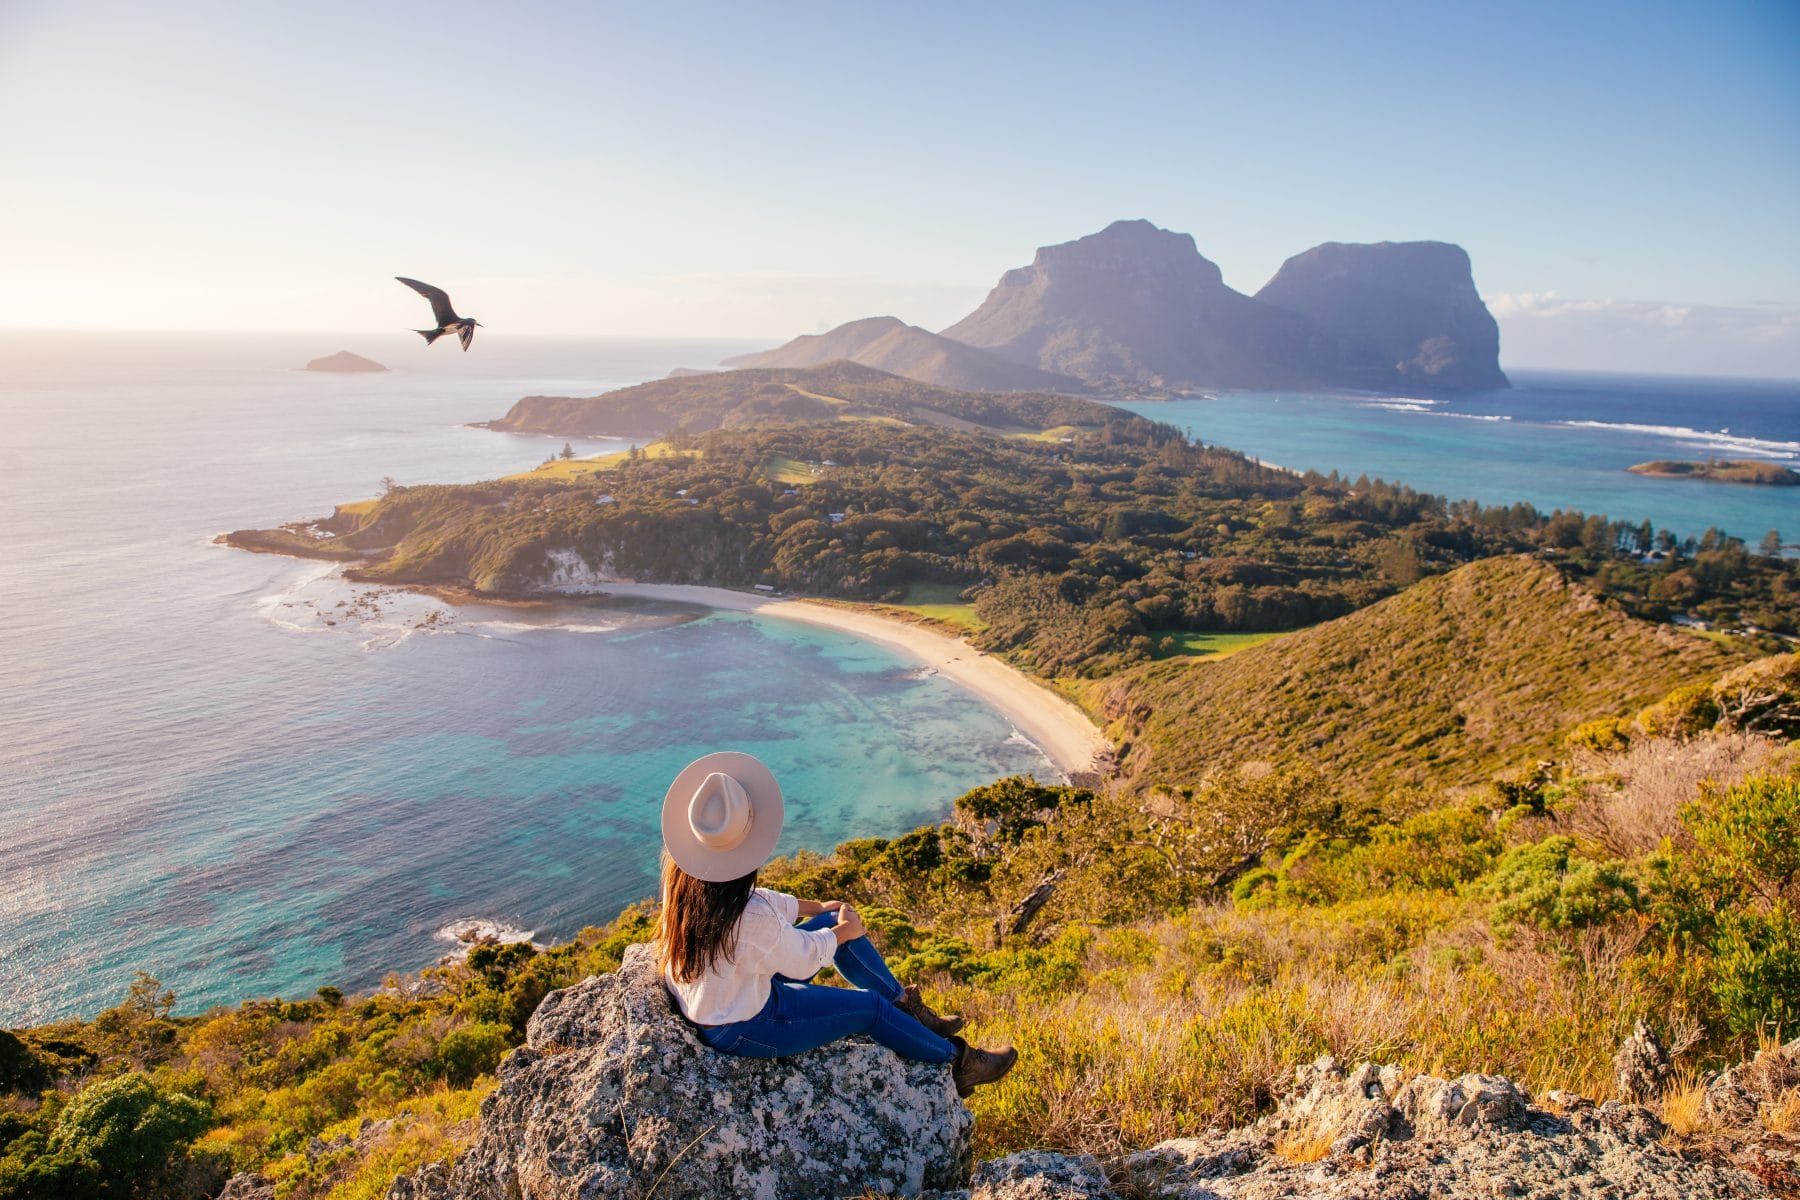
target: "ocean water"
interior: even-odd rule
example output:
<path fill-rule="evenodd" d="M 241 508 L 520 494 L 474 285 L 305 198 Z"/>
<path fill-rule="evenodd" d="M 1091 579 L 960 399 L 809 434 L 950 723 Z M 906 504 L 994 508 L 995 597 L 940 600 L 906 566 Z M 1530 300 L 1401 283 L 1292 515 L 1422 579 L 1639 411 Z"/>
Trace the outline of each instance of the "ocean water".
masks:
<path fill-rule="evenodd" d="M 1697 536 L 1712 525 L 1756 545 L 1769 529 L 1778 529 L 1789 542 L 1800 541 L 1800 490 L 1632 475 L 1625 468 L 1651 459 L 1756 458 L 1800 468 L 1800 382 L 1661 377 L 1511 370 L 1512 389 L 1455 396 L 1238 392 L 1126 406 L 1198 437 L 1286 467 L 1384 478 L 1453 499 L 1472 498 L 1490 504 L 1531 503 L 1546 512 L 1566 507 Z"/>
<path fill-rule="evenodd" d="M 782 852 L 902 831 L 943 815 L 959 792 L 1010 772 L 1055 773 L 1043 756 L 982 701 L 887 650 L 826 629 L 669 606 L 455 609 L 427 598 L 343 584 L 327 566 L 212 546 L 216 532 L 322 515 L 336 502 L 375 494 L 384 475 L 404 483 L 485 479 L 534 465 L 561 442 L 465 428 L 531 391 L 582 395 L 745 350 L 732 343 L 512 340 L 484 331 L 468 355 L 400 331 L 393 338 L 0 334 L 0 796 L 0 1027 L 95 1011 L 118 998 L 139 968 L 177 990 L 181 1012 L 256 996 L 309 994 L 321 984 L 362 989 L 450 950 L 441 930 L 472 918 L 559 939 L 654 891 L 660 796 L 680 765 L 714 748 L 743 748 L 769 761 L 789 798 Z M 343 347 L 400 368 L 387 375 L 318 375 L 293 368 Z M 583 454 L 619 448 L 620 443 L 576 441 Z"/>

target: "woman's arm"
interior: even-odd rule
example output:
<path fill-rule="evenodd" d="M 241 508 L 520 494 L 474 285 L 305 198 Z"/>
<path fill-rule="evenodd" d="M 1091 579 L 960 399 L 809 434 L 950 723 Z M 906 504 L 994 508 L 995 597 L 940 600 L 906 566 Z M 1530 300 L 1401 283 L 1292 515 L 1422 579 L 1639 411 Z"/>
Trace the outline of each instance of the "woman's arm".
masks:
<path fill-rule="evenodd" d="M 823 902 L 801 899 L 797 899 L 798 915 L 802 919 L 833 912 L 839 914 L 836 923 L 830 927 L 839 945 L 866 935 L 866 930 L 859 916 L 852 907 L 841 901 L 829 901 Z"/>

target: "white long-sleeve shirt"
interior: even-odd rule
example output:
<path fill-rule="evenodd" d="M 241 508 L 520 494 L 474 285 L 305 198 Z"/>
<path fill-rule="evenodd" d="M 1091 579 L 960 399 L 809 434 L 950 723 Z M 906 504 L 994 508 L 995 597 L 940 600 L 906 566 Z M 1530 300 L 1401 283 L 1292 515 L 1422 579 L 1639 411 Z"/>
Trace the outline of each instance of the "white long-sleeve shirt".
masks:
<path fill-rule="evenodd" d="M 794 979 L 806 979 L 833 961 L 838 943 L 832 929 L 807 931 L 797 928 L 798 901 L 791 895 L 763 888 L 755 888 L 737 925 L 735 954 L 729 959 L 720 959 L 695 982 L 679 982 L 665 969 L 665 980 L 686 1018 L 699 1024 L 720 1025 L 755 1017 L 769 998 L 773 976 L 778 974 Z"/>

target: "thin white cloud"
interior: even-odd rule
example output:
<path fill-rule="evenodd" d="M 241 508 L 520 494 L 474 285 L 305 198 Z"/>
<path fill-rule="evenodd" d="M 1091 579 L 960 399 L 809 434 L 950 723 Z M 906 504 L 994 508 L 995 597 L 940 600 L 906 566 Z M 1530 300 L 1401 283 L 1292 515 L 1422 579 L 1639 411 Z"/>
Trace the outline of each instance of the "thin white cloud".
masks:
<path fill-rule="evenodd" d="M 1502 330 L 1503 360 L 1518 365 L 1790 377 L 1800 375 L 1800 309 L 1788 304 L 1729 307 L 1670 302 L 1562 297 L 1556 291 L 1497 293 L 1484 298 Z"/>

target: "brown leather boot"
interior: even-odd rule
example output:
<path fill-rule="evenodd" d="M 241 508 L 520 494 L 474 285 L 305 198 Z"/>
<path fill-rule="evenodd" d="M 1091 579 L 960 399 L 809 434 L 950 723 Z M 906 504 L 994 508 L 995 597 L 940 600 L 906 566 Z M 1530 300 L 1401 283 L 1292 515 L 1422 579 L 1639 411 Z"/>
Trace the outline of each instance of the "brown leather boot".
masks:
<path fill-rule="evenodd" d="M 942 1037 L 948 1037 L 959 1032 L 966 1023 L 961 1015 L 940 1016 L 928 1007 L 923 1000 L 920 988 L 916 985 L 906 985 L 901 999 L 896 1002 L 896 1007 L 911 1016 L 931 1032 Z"/>
<path fill-rule="evenodd" d="M 971 1047 L 959 1035 L 949 1038 L 956 1047 L 956 1056 L 952 1063 L 952 1078 L 959 1097 L 966 1099 L 976 1087 L 998 1081 L 1008 1073 L 1016 1063 L 1018 1055 L 1015 1048 L 1008 1047 L 1001 1051 L 990 1051 Z"/>

